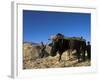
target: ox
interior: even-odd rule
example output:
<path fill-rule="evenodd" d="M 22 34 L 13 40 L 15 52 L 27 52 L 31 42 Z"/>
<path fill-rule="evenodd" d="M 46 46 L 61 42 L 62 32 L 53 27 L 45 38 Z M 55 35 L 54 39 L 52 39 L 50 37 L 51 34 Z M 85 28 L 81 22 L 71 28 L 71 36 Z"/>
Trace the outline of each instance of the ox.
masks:
<path fill-rule="evenodd" d="M 69 50 L 76 50 L 76 55 L 79 63 L 81 59 L 82 60 L 84 61 L 85 59 L 85 53 L 86 47 L 86 43 L 84 39 L 80 40 L 74 39 L 64 39 L 64 36 L 61 34 L 57 34 L 56 38 L 52 39 L 52 44 L 51 48 L 52 46 L 50 54 L 52 56 L 56 56 L 57 52 L 58 52 L 60 56 L 59 59 L 60 62 L 61 58 L 61 57 L 64 51 Z M 81 54 L 82 52 L 82 56 Z"/>

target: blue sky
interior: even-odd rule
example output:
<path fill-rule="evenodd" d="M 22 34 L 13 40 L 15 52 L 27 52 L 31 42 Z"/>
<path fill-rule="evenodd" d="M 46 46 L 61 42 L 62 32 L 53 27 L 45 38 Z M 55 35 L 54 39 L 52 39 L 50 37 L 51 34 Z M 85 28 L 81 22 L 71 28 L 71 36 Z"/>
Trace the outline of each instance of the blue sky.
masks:
<path fill-rule="evenodd" d="M 90 41 L 90 32 L 91 28 L 90 30 L 91 24 L 91 14 L 87 13 L 77 13 L 73 12 L 75 13 L 65 12 L 58 12 L 42 11 L 35 11 L 27 10 L 23 10 L 23 40 L 29 42 L 33 42 L 40 43 L 42 41 L 46 43 L 48 39 L 50 36 L 55 34 L 60 33 L 64 34 L 65 36 L 72 37 L 74 36 L 79 37 L 83 36 L 84 39 L 86 39 L 86 41 Z"/>

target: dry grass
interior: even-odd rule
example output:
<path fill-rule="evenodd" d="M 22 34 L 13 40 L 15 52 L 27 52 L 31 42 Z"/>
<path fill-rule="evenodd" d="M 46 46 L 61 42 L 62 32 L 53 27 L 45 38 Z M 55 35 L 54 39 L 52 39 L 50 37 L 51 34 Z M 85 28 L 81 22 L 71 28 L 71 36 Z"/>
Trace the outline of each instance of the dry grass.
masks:
<path fill-rule="evenodd" d="M 92 64 L 90 62 L 92 61 L 87 60 L 84 62 L 79 62 L 81 63 L 77 62 L 77 59 L 73 56 L 70 57 L 73 59 L 69 60 L 68 53 L 67 51 L 63 53 L 61 61 L 59 61 L 59 55 L 58 54 L 54 57 L 48 56 L 50 57 L 42 58 L 38 58 L 39 55 L 38 55 L 40 48 L 39 50 L 39 46 L 37 47 L 38 46 L 33 46 L 29 44 L 24 44 L 23 51 L 24 49 L 23 58 L 23 69 L 33 69 L 48 68 L 55 68 L 68 67 L 72 67 L 85 66 L 89 66 Z"/>

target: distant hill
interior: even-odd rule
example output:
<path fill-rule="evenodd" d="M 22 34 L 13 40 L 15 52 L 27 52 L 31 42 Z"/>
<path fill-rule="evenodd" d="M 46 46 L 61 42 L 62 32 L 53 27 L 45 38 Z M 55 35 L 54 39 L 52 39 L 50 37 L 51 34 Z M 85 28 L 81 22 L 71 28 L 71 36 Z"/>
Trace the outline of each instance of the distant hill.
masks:
<path fill-rule="evenodd" d="M 34 46 L 35 45 L 40 46 L 41 44 L 40 43 L 30 42 L 23 42 L 23 44 L 29 44 Z"/>

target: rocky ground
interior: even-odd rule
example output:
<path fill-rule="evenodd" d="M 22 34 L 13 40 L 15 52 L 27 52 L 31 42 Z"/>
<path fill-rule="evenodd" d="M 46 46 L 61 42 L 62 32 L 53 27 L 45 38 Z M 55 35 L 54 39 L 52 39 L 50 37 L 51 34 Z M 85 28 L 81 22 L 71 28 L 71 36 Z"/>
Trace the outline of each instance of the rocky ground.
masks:
<path fill-rule="evenodd" d="M 91 61 L 89 60 L 87 60 L 83 62 L 78 62 L 76 58 L 73 56 L 70 57 L 73 58 L 69 60 L 68 53 L 67 51 L 63 53 L 61 60 L 60 62 L 59 59 L 59 54 L 54 57 L 49 56 L 44 58 L 40 58 L 38 57 L 39 55 L 39 51 L 40 53 L 41 46 L 35 46 L 37 45 L 34 46 L 30 44 L 24 44 L 23 51 L 23 69 L 33 69 L 48 68 L 58 68 L 69 67 L 73 67 L 86 66 L 90 66 L 91 65 Z"/>

